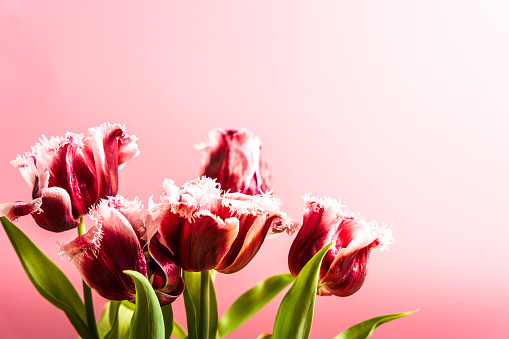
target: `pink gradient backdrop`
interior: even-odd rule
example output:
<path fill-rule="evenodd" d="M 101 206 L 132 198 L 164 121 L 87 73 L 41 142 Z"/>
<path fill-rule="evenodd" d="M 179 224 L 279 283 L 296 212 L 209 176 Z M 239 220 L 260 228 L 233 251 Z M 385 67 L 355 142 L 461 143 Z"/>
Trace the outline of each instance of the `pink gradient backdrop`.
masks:
<path fill-rule="evenodd" d="M 67 131 L 82 132 L 105 121 L 123 123 L 139 140 L 141 154 L 121 171 L 120 193 L 130 199 L 137 195 L 146 203 L 150 195 L 160 196 L 162 179 L 170 176 L 178 185 L 198 175 L 200 156 L 191 146 L 205 139 L 210 127 L 249 128 L 262 139 L 276 189 L 288 214 L 301 221 L 304 193 L 333 196 L 370 219 L 392 224 L 396 241 L 388 252 L 374 253 L 366 283 L 358 293 L 348 298 L 318 298 L 311 338 L 331 338 L 354 323 L 376 315 L 421 308 L 417 314 L 379 327 L 373 338 L 509 338 L 508 199 L 509 56 L 507 6 L 499 1 L 332 1 L 235 1 L 207 2 L 175 1 L 127 2 L 29 1 L 1 0 L 0 5 L 0 201 L 27 200 L 31 190 L 8 162 L 27 150 L 42 135 L 62 135 Z M 28 281 L 2 229 L 0 233 L 0 335 L 4 338 L 74 338 L 73 330 L 63 313 L 42 299 Z M 266 242 L 252 264 L 234 276 L 219 276 L 216 283 L 220 313 L 243 291 L 266 276 L 287 271 L 286 256 L 292 239 L 284 235 Z M 80 287 L 80 279 L 72 264 L 57 255 L 56 241 L 68 241 L 75 237 L 74 231 L 56 235 L 40 230 L 29 217 L 17 223 Z M 271 329 L 278 302 L 272 303 L 231 338 L 252 338 Z M 182 311 L 182 299 L 175 303 L 176 313 Z M 98 310 L 104 301 L 97 297 Z M 184 323 L 183 313 L 176 315 Z"/>

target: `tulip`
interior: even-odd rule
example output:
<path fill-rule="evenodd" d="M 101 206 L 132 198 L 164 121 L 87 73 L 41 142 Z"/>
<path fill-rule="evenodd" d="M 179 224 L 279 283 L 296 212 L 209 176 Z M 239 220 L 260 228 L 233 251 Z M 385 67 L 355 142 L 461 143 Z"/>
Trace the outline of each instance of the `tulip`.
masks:
<path fill-rule="evenodd" d="M 318 198 L 305 196 L 305 209 L 302 225 L 290 248 L 288 260 L 290 272 L 296 277 L 306 263 L 323 247 L 332 242 L 332 246 L 326 254 L 322 262 L 319 274 L 320 280 L 318 294 L 325 295 L 348 296 L 358 291 L 363 284 L 367 273 L 369 259 L 374 248 L 386 249 L 393 242 L 391 230 L 385 226 L 380 226 L 375 222 L 367 222 L 360 218 L 343 210 L 344 206 L 340 204 L 335 200 L 330 198 Z"/>
<path fill-rule="evenodd" d="M 61 254 L 68 256 L 76 266 L 86 283 L 100 295 L 108 300 L 128 300 L 134 303 L 136 294 L 135 286 L 131 278 L 123 273 L 124 270 L 132 270 L 140 272 L 150 281 L 162 306 L 171 303 L 183 292 L 184 284 L 180 274 L 181 270 L 176 264 L 170 251 L 162 245 L 159 239 L 160 235 L 156 234 L 149 240 L 146 236 L 146 228 L 150 220 L 143 211 L 143 207 L 138 200 L 129 201 L 119 196 L 103 200 L 91 210 L 90 215 L 95 225 L 86 233 L 67 244 L 61 246 Z"/>
<path fill-rule="evenodd" d="M 162 242 L 174 254 L 177 264 L 187 271 L 204 271 L 214 269 L 223 273 L 234 273 L 246 266 L 256 254 L 266 238 L 285 231 L 291 232 L 294 224 L 284 213 L 279 210 L 280 202 L 270 193 L 253 196 L 237 193 L 223 193 L 213 179 L 203 177 L 186 183 L 182 188 L 177 187 L 171 180 L 166 179 L 163 185 L 165 192 L 161 198 L 162 202 L 158 204 L 152 204 L 149 210 L 158 227 Z"/>
<path fill-rule="evenodd" d="M 112 125 L 107 123 L 89 130 L 90 135 L 85 138 L 80 134 L 67 133 L 65 137 L 55 137 L 47 138 L 43 136 L 31 151 L 11 162 L 14 166 L 18 167 L 25 180 L 33 188 L 32 195 L 33 199 L 41 198 L 40 213 L 31 214 L 39 226 L 50 231 L 59 232 L 78 227 L 80 217 L 88 213 L 89 209 L 103 198 L 116 195 L 118 191 L 118 170 L 128 161 L 139 154 L 136 137 L 127 135 L 123 126 L 119 125 Z"/>
<path fill-rule="evenodd" d="M 223 190 L 251 195 L 269 191 L 271 189 L 270 180 L 270 176 L 267 165 L 261 155 L 261 140 L 246 129 L 234 130 L 213 129 L 209 133 L 209 140 L 194 147 L 203 153 L 201 175 L 209 177 L 217 180 Z"/>

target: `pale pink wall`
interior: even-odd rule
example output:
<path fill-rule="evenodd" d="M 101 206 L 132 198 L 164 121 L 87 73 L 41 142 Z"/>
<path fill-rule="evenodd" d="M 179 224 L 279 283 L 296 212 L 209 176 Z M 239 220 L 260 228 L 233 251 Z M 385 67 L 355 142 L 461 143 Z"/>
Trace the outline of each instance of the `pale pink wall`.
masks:
<path fill-rule="evenodd" d="M 365 286 L 351 298 L 318 298 L 311 338 L 330 338 L 348 326 L 372 316 L 421 308 L 419 314 L 379 327 L 374 338 L 508 338 L 509 277 L 508 162 L 509 57 L 507 7 L 498 1 L 313 1 L 251 1 L 191 2 L 175 1 L 125 2 L 27 1 L 6 0 L 0 1 L 0 202 L 29 199 L 30 189 L 8 162 L 27 150 L 42 135 L 62 135 L 67 131 L 82 132 L 105 121 L 122 123 L 139 138 L 141 154 L 121 171 L 120 193 L 127 197 L 139 196 L 143 201 L 161 192 L 159 185 L 166 176 L 180 184 L 198 175 L 200 156 L 191 146 L 205 139 L 210 127 L 247 127 L 261 137 L 273 174 L 275 188 L 290 216 L 301 220 L 303 204 L 300 197 L 306 192 L 334 197 L 373 220 L 393 224 L 395 243 L 388 252 L 374 254 Z M 4 232 L 0 230 L 0 326 L 2 338 L 72 338 L 74 334 L 63 313 L 45 302 L 28 282 Z M 234 276 L 219 276 L 216 284 L 221 313 L 236 296 L 263 277 L 287 271 L 286 255 L 292 239 L 283 235 L 266 243 L 250 266 Z M 56 235 L 39 229 L 29 217 L 17 223 L 79 286 L 80 280 L 72 264 L 58 257 L 55 241 L 70 241 L 75 232 Z M 260 332 L 269 332 L 278 305 L 274 303 L 231 337 L 255 338 Z M 182 311 L 182 300 L 177 301 L 176 309 Z"/>

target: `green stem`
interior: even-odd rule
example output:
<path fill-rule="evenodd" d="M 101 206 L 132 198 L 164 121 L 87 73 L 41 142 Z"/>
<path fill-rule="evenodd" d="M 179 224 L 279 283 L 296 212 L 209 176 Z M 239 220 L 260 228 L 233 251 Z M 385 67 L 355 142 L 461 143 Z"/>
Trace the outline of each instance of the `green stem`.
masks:
<path fill-rule="evenodd" d="M 87 323 L 89 328 L 91 332 L 95 338 L 99 339 L 95 316 L 92 296 L 92 292 L 89 286 L 83 280 L 83 287 L 84 301 L 86 312 Z M 81 217 L 80 222 L 78 226 L 78 235 L 80 236 L 86 233 L 86 229 L 84 224 L 83 217 Z"/>
<path fill-rule="evenodd" d="M 209 338 L 209 328 L 210 310 L 209 306 L 210 294 L 210 289 L 209 285 L 210 279 L 209 275 L 210 275 L 209 271 L 202 271 L 201 274 L 200 297 L 200 304 L 199 325 L 199 329 L 198 338 Z"/>

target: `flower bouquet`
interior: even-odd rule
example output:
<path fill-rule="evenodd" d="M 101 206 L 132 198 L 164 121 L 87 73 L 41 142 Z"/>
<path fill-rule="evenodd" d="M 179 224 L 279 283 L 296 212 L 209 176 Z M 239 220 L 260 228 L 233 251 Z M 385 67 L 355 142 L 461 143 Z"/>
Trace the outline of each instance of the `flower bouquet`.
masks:
<path fill-rule="evenodd" d="M 281 202 L 272 189 L 268 167 L 262 156 L 260 139 L 246 129 L 232 130 L 214 129 L 209 134 L 209 140 L 196 146 L 203 155 L 201 177 L 189 181 L 180 187 L 168 178 L 162 184 L 163 191 L 157 203 L 151 197 L 146 210 L 138 198 L 130 200 L 118 195 L 118 170 L 139 154 L 136 137 L 127 134 L 125 127 L 106 123 L 90 130 L 88 135 L 68 133 L 63 137 L 42 138 L 29 152 L 12 161 L 32 189 L 32 200 L 0 204 L 1 221 L 28 277 L 42 296 L 64 312 L 82 339 L 141 338 L 215 339 L 228 336 L 289 285 L 289 289 L 282 300 L 271 333 L 253 334 L 259 338 L 309 338 L 316 295 L 346 297 L 358 291 L 365 280 L 370 256 L 375 248 L 386 249 L 392 242 L 391 228 L 367 221 L 347 211 L 344 205 L 329 197 L 304 196 L 305 206 L 302 223 L 289 218 L 281 209 Z M 267 238 L 273 237 L 281 233 L 296 235 L 288 255 L 289 273 L 268 277 L 243 294 L 219 318 L 214 287 L 215 274 L 234 274 L 249 264 Z M 83 278 L 83 301 L 63 272 L 37 248 L 26 235 L 10 222 L 26 215 L 31 215 L 37 224 L 48 231 L 59 232 L 78 229 L 78 237 L 66 244 L 59 244 L 61 254 L 70 258 Z M 376 317 L 357 324 L 340 333 L 336 338 L 368 338 L 379 324 L 411 314 L 407 312 Z M 186 328 L 174 320 L 171 303 L 179 297 L 184 297 L 187 324 Z M 108 300 L 98 322 L 92 304 L 92 290 Z M 84 215 L 91 219 L 90 225 L 85 227 Z"/>

